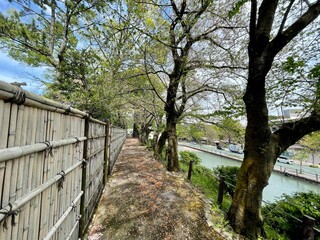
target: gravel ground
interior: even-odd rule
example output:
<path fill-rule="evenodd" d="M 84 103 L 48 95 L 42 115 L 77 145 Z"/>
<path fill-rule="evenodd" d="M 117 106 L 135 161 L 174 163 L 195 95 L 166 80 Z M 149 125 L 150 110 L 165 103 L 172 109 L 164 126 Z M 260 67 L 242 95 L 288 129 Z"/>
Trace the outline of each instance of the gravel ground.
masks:
<path fill-rule="evenodd" d="M 185 180 L 178 174 L 167 172 L 162 164 L 149 157 L 146 148 L 140 145 L 136 139 L 127 139 L 124 147 L 121 152 L 114 169 L 113 174 L 106 186 L 98 207 L 88 230 L 87 239 L 92 240 L 103 239 L 116 240 L 133 239 L 156 240 L 171 240 L 175 239 L 180 240 L 195 239 L 199 240 L 210 239 L 226 239 L 208 225 L 213 225 L 210 211 L 210 202 L 204 199 L 201 193 Z"/>

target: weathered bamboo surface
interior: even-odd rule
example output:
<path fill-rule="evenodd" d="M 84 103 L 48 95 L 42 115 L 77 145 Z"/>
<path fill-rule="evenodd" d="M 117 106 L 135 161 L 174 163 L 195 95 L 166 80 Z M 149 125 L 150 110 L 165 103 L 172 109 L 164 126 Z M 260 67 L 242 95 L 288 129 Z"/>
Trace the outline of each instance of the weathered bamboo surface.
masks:
<path fill-rule="evenodd" d="M 110 164 L 114 165 L 115 159 L 123 144 L 125 133 L 123 129 L 114 130 L 107 124 L 98 120 L 90 118 L 87 113 L 81 111 L 28 92 L 16 86 L 0 81 L 0 239 L 14 240 L 27 239 L 78 239 L 89 222 L 104 186 L 105 173 L 104 169 L 109 169 Z"/>
<path fill-rule="evenodd" d="M 111 131 L 110 137 L 109 156 L 109 173 L 110 175 L 115 164 L 115 162 L 120 152 L 126 138 L 127 133 L 126 130 L 119 128 L 113 127 L 109 130 Z"/>

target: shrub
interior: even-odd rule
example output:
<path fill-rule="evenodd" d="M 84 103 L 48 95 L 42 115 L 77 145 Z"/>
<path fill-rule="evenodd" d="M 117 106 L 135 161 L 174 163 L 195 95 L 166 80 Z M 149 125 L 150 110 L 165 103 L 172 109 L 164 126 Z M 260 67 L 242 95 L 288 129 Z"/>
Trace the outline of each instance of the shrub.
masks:
<path fill-rule="evenodd" d="M 236 184 L 237 178 L 239 171 L 239 167 L 233 166 L 220 166 L 216 168 L 215 167 L 214 173 L 220 177 L 220 176 L 224 176 L 226 184 L 225 186 L 225 190 L 232 198 L 234 194 L 234 187 Z"/>
<path fill-rule="evenodd" d="M 188 163 L 192 160 L 193 162 L 194 167 L 196 165 L 200 165 L 201 161 L 201 160 L 195 153 L 188 151 L 180 151 L 181 161 L 186 164 L 190 164 Z"/>
<path fill-rule="evenodd" d="M 291 215 L 298 219 L 302 220 L 303 215 L 308 215 L 316 219 L 316 227 L 319 228 L 320 226 L 320 196 L 312 192 L 305 193 L 301 192 L 297 192 L 292 195 L 283 194 L 281 198 L 275 202 L 263 207 L 263 212 L 265 223 L 271 228 L 280 234 L 286 236 L 290 239 L 302 239 L 301 233 L 302 233 L 301 223 L 288 215 Z"/>

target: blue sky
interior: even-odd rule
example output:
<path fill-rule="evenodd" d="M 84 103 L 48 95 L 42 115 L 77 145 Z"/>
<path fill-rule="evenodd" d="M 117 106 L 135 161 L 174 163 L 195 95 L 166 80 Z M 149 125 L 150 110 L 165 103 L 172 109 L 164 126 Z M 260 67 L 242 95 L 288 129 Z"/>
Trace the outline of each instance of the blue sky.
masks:
<path fill-rule="evenodd" d="M 44 85 L 40 80 L 44 81 L 45 77 L 44 76 L 45 68 L 37 68 L 28 66 L 24 64 L 18 62 L 8 56 L 5 52 L 0 52 L 0 80 L 6 82 L 26 82 L 27 86 L 23 89 L 36 93 L 41 94 L 44 89 Z"/>
<path fill-rule="evenodd" d="M 40 80 L 44 81 L 45 79 L 44 75 L 45 69 L 44 67 L 37 68 L 28 66 L 25 64 L 20 63 L 9 57 L 3 48 L 0 52 L 0 81 L 9 82 L 26 82 L 28 85 L 22 88 L 35 93 L 40 94 L 44 91 L 44 86 Z M 0 0 L 0 12 L 5 13 L 13 4 L 5 0 Z"/>

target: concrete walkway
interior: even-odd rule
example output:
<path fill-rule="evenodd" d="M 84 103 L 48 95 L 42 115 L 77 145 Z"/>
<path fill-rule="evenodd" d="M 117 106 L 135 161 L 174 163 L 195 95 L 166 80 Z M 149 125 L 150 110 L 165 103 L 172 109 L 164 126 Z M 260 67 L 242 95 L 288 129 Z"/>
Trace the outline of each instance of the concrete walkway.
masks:
<path fill-rule="evenodd" d="M 106 186 L 98 207 L 88 231 L 87 238 L 91 240 L 95 239 L 122 240 L 130 239 L 159 240 L 177 240 L 194 239 L 198 240 L 211 239 L 224 239 L 220 234 L 214 231 L 212 227 L 209 227 L 212 223 L 210 219 L 210 203 L 204 199 L 200 193 L 178 174 L 170 173 L 166 171 L 164 166 L 150 157 L 144 146 L 140 146 L 136 139 L 127 139 L 118 159 L 112 176 L 109 180 Z"/>

